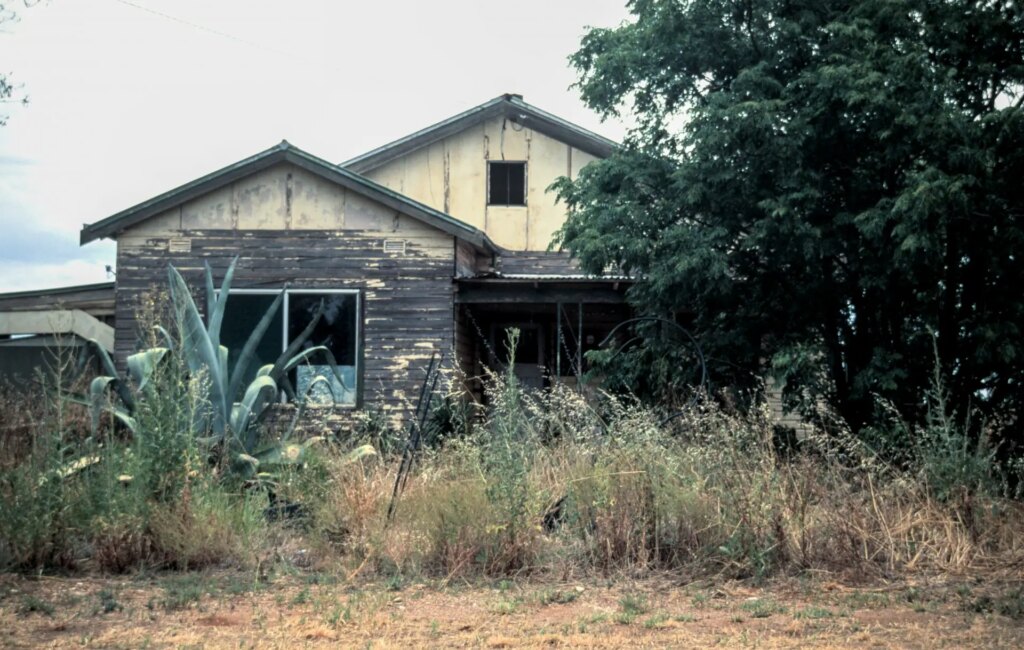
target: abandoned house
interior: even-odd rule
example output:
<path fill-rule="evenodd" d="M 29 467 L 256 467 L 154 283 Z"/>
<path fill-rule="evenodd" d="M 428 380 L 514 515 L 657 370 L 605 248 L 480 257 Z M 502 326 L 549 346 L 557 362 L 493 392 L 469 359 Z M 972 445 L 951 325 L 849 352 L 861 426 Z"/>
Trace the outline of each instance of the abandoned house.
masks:
<path fill-rule="evenodd" d="M 238 259 L 221 341 L 231 349 L 239 348 L 276 295 L 286 288 L 283 306 L 258 351 L 261 363 L 271 362 L 308 323 L 322 300 L 326 308 L 312 340 L 331 349 L 345 380 L 341 406 L 379 408 L 400 418 L 415 400 L 431 355 L 443 355 L 444 364 L 471 378 L 506 362 L 505 329 L 516 326 L 522 334 L 515 355 L 515 371 L 525 384 L 538 387 L 554 381 L 576 382 L 588 351 L 630 313 L 623 297 L 630 278 L 582 275 L 566 253 L 547 251 L 553 235 L 565 220 L 565 209 L 547 189 L 560 176 L 576 177 L 583 166 L 614 151 L 613 142 L 526 103 L 520 95 L 506 94 L 341 164 L 329 162 L 285 142 L 81 229 L 81 244 L 108 237 L 117 242 L 116 282 L 54 291 L 0 295 L 0 366 L 25 368 L 31 354 L 60 334 L 97 339 L 122 359 L 140 344 L 137 308 L 143 293 L 166 286 L 169 263 L 199 288 L 206 262 L 219 282 L 233 257 Z M 315 363 L 298 370 L 297 389 L 328 368 Z M 22 350 L 16 364 L 10 350 Z"/>

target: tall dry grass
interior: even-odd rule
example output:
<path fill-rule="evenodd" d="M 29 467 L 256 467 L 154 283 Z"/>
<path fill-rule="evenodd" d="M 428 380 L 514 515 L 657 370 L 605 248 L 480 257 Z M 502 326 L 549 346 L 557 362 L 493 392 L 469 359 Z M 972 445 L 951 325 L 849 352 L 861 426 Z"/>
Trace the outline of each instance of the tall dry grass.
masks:
<path fill-rule="evenodd" d="M 747 577 L 816 570 L 862 575 L 887 575 L 918 571 L 965 572 L 995 563 L 1009 566 L 1024 561 L 1024 511 L 1020 503 L 963 487 L 954 498 L 939 499 L 917 470 L 891 468 L 846 433 L 814 434 L 803 440 L 796 451 L 779 454 L 768 408 L 743 415 L 728 413 L 707 399 L 664 427 L 655 412 L 638 404 L 606 396 L 599 406 L 561 386 L 542 394 L 525 393 L 506 377 L 491 381 L 489 407 L 484 423 L 472 434 L 421 453 L 390 525 L 385 520 L 397 463 L 375 457 L 356 464 L 335 464 L 329 454 L 320 462 L 318 479 L 300 491 L 312 511 L 310 537 L 351 572 L 426 573 L 447 578 L 538 573 L 561 577 L 660 570 Z"/>

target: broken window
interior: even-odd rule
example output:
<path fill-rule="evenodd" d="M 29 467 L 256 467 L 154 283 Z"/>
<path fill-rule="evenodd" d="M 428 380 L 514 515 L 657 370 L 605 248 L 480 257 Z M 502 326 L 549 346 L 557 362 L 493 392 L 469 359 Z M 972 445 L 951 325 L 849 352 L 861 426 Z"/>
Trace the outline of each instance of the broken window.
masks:
<path fill-rule="evenodd" d="M 246 382 L 253 380 L 261 366 L 274 363 L 294 339 L 298 338 L 311 323 L 322 301 L 324 306 L 323 313 L 302 349 L 324 346 L 337 362 L 338 374 L 332 373 L 327 355 L 320 352 L 314 353 L 290 372 L 289 378 L 297 394 L 303 397 L 308 392 L 311 403 L 356 406 L 358 366 L 358 346 L 360 322 L 359 292 L 351 290 L 314 290 L 288 289 L 277 315 L 256 348 L 256 358 L 247 371 Z M 229 350 L 229 372 L 233 372 L 238 356 L 253 330 L 272 304 L 279 291 L 234 289 L 228 299 L 221 333 L 221 343 Z M 321 375 L 325 381 L 316 381 Z"/>
<path fill-rule="evenodd" d="M 488 205 L 521 206 L 526 205 L 526 162 L 490 162 L 488 176 L 489 180 Z"/>

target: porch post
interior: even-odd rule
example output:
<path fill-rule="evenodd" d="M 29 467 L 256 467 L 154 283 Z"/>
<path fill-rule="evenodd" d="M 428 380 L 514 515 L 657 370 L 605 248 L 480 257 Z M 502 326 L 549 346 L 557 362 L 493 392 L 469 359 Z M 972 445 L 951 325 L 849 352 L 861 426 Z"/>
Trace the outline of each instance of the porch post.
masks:
<path fill-rule="evenodd" d="M 583 307 L 584 303 L 582 301 L 578 303 L 578 319 L 577 342 L 577 382 L 578 390 L 582 391 L 582 357 L 583 335 Z"/>
<path fill-rule="evenodd" d="M 561 381 L 561 360 L 562 338 L 562 304 L 560 301 L 555 303 L 556 305 L 556 339 L 555 343 L 556 367 L 556 381 Z"/>

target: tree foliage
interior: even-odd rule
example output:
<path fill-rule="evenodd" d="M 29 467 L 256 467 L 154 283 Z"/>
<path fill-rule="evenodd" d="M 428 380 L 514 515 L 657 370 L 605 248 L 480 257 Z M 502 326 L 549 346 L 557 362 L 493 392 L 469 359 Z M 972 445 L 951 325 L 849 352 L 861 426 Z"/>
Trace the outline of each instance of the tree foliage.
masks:
<path fill-rule="evenodd" d="M 555 186 L 570 215 L 558 238 L 593 273 L 615 266 L 643 277 L 629 297 L 641 311 L 684 318 L 704 345 L 718 381 L 741 382 L 770 365 L 786 381 L 787 399 L 797 407 L 824 398 L 857 430 L 875 422 L 878 396 L 891 401 L 907 419 L 921 419 L 933 365 L 932 336 L 951 405 L 961 417 L 974 407 L 1013 444 L 1022 444 L 1020 413 L 1024 396 L 1024 89 L 1024 18 L 1016 1 L 1003 0 L 631 0 L 632 20 L 614 29 L 591 29 L 572 58 L 584 102 L 606 117 L 629 113 L 636 121 L 619 153 L 587 167 L 575 182 L 562 178 Z"/>

